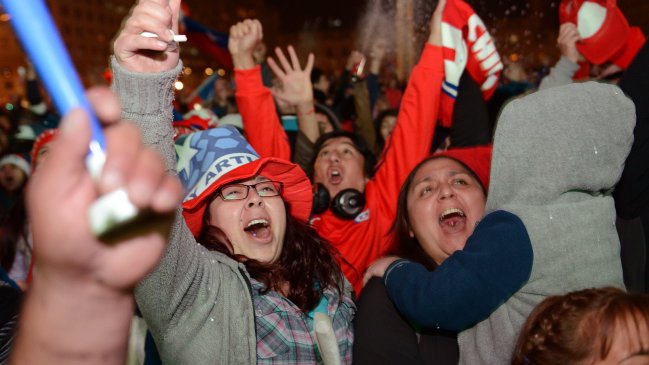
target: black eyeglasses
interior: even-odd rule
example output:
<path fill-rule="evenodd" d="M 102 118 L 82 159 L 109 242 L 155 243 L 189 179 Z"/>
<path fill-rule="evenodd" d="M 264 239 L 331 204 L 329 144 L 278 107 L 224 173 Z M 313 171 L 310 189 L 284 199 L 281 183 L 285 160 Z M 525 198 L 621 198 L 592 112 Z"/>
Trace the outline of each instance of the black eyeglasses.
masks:
<path fill-rule="evenodd" d="M 224 201 L 242 200 L 247 198 L 249 193 L 249 188 L 254 188 L 257 193 L 260 197 L 272 197 L 280 195 L 283 190 L 283 183 L 275 181 L 263 181 L 258 183 L 250 185 L 240 184 L 230 184 L 220 189 L 217 193 Z"/>

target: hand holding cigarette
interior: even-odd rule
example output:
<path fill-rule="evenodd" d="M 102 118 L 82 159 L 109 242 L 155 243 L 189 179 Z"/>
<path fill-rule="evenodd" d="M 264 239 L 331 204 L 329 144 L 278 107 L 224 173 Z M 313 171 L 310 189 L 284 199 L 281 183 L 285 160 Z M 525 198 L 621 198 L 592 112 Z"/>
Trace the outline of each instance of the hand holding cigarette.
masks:
<path fill-rule="evenodd" d="M 187 36 L 185 35 L 178 35 L 174 34 L 171 39 L 175 42 L 186 42 L 187 40 Z M 158 35 L 154 33 L 148 32 L 142 32 L 140 35 L 147 38 L 158 38 Z"/>
<path fill-rule="evenodd" d="M 114 43 L 114 55 L 121 66 L 133 72 L 150 73 L 167 71 L 176 67 L 179 61 L 179 50 L 176 43 L 184 41 L 186 36 L 178 34 L 178 20 L 181 0 L 143 0 L 137 2 L 119 32 Z"/>

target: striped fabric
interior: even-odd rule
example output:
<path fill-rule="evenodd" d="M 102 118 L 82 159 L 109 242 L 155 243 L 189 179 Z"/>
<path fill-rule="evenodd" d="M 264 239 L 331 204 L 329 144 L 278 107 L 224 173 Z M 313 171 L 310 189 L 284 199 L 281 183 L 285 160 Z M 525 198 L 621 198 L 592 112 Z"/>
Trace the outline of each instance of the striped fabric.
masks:
<path fill-rule="evenodd" d="M 18 316 L 16 313 L 10 320 L 3 324 L 0 328 L 0 365 L 8 363 L 8 359 L 13 343 L 15 339 Z"/>
<path fill-rule="evenodd" d="M 251 278 L 255 312 L 257 336 L 257 364 L 323 364 L 317 348 L 312 319 L 289 300 L 277 292 L 271 291 L 263 295 L 259 293 L 265 287 L 259 282 Z M 345 296 L 340 304 L 337 292 L 328 288 L 323 292 L 328 301 L 327 310 L 335 332 L 341 357 L 341 364 L 351 364 L 352 357 L 353 329 L 352 321 L 355 310 L 355 306 L 351 297 Z"/>

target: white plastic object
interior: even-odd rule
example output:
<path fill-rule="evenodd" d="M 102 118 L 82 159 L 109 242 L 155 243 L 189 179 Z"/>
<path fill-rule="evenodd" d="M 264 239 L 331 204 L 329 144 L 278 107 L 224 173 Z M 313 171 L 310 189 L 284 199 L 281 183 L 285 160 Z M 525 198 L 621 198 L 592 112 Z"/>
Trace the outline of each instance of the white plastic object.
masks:
<path fill-rule="evenodd" d="M 125 189 L 120 188 L 98 198 L 91 206 L 88 213 L 91 231 L 97 237 L 104 235 L 117 227 L 135 220 L 138 216 L 139 212 L 138 208 L 133 205 L 128 198 L 128 194 Z"/>
<path fill-rule="evenodd" d="M 174 33 L 173 37 L 173 41 L 176 42 L 186 42 L 187 40 L 187 36 L 185 35 L 175 35 Z M 140 35 L 147 38 L 158 38 L 158 35 L 154 33 L 150 32 L 142 32 Z"/>
<path fill-rule="evenodd" d="M 129 201 L 127 192 L 123 189 L 118 189 L 100 197 L 89 207 L 88 214 L 91 231 L 97 238 L 117 228 L 136 219 L 140 211 Z M 86 158 L 86 166 L 90 175 L 96 183 L 98 182 L 106 159 L 105 153 L 95 141 L 91 141 L 89 148 L 89 152 Z"/>
<path fill-rule="evenodd" d="M 326 313 L 316 312 L 314 315 L 314 329 L 315 331 L 317 344 L 323 361 L 325 365 L 341 365 L 341 360 L 337 342 L 331 320 Z"/>

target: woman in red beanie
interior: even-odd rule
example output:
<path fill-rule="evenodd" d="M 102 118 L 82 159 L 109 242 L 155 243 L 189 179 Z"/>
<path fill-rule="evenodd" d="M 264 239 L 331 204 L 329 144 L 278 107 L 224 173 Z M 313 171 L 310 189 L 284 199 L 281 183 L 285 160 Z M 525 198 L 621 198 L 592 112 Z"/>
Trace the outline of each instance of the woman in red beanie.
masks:
<path fill-rule="evenodd" d="M 423 264 L 432 271 L 456 250 L 461 250 L 484 213 L 489 177 L 491 147 L 470 147 L 453 149 L 435 154 L 418 164 L 409 175 L 401 189 L 398 202 L 397 215 L 393 229 L 398 256 Z M 407 322 L 398 312 L 388 297 L 382 281 L 376 277 L 368 281 L 365 277 L 366 284 L 358 300 L 358 311 L 355 324 L 354 364 L 428 364 L 458 364 L 458 350 L 455 332 L 422 330 L 416 324 Z M 431 224 L 430 216 L 439 217 L 438 224 Z"/>

